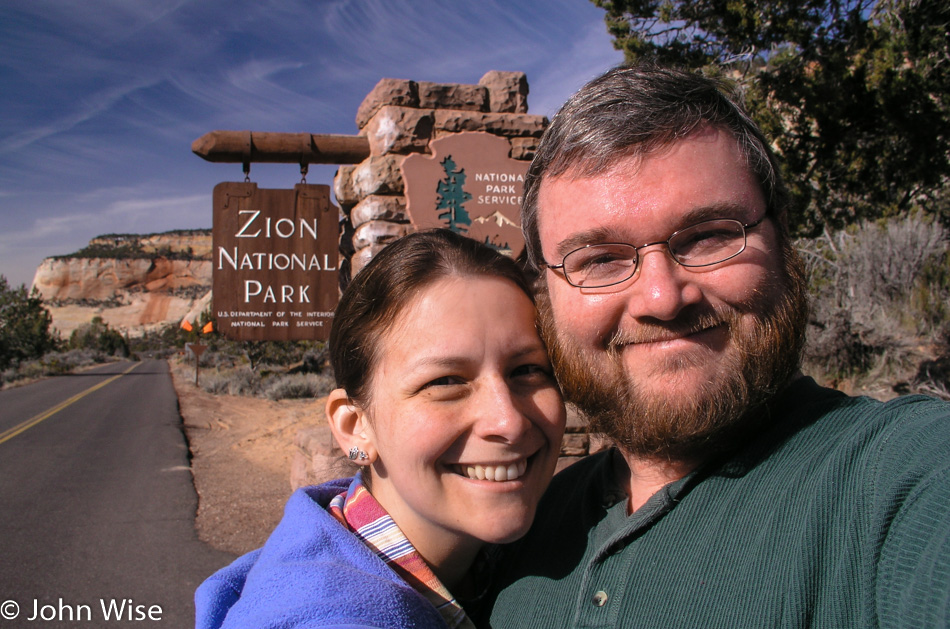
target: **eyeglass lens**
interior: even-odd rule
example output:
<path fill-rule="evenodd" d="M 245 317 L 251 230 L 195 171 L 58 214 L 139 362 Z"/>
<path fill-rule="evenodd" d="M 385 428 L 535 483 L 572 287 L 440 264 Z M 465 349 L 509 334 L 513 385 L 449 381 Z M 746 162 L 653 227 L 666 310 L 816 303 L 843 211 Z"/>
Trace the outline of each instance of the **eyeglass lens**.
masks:
<path fill-rule="evenodd" d="M 677 263 L 688 267 L 707 266 L 730 259 L 743 251 L 746 243 L 744 226 L 739 221 L 728 219 L 719 219 L 699 223 L 675 232 L 666 242 L 651 243 L 637 247 L 628 244 L 614 243 L 589 246 L 570 252 L 563 260 L 565 274 L 570 283 L 582 287 L 601 287 L 625 281 L 635 274 L 638 262 L 638 248 L 657 244 L 667 244 L 670 254 Z"/>

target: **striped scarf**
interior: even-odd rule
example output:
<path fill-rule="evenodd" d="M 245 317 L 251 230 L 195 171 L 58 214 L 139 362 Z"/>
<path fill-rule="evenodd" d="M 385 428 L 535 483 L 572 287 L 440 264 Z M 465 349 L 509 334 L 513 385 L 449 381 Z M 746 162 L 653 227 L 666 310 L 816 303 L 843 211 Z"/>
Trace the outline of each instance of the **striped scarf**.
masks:
<path fill-rule="evenodd" d="M 474 629 L 474 625 L 456 600 L 440 581 L 388 514 L 370 493 L 362 481 L 362 476 L 357 474 L 347 491 L 336 496 L 329 505 L 329 513 L 355 534 L 405 581 L 424 596 L 438 610 L 450 629 Z"/>

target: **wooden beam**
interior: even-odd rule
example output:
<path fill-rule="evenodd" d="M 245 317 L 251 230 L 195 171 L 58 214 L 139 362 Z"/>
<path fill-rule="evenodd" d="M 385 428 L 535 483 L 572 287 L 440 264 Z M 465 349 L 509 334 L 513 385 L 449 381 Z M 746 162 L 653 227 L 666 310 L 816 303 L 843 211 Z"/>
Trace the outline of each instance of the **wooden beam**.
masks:
<path fill-rule="evenodd" d="M 216 130 L 205 134 L 192 143 L 192 152 L 210 162 L 247 163 L 251 162 L 326 164 L 358 164 L 370 155 L 369 142 L 364 136 L 346 135 L 236 131 Z"/>

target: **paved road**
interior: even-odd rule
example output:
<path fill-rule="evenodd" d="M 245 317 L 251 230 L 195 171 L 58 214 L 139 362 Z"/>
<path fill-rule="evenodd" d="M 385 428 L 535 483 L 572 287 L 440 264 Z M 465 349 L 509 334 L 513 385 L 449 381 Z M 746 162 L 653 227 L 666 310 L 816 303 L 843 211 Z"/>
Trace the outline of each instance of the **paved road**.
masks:
<path fill-rule="evenodd" d="M 165 361 L 115 363 L 78 374 L 54 378 L 0 392 L 0 629 L 16 627 L 88 627 L 141 626 L 179 628 L 193 626 L 193 591 L 203 578 L 234 558 L 198 542 L 193 525 L 197 503 L 177 403 Z M 123 602 L 123 623 L 114 620 Z M 37 605 L 40 617 L 29 622 Z M 16 607 L 20 607 L 17 619 L 9 620 Z M 159 615 L 154 606 L 161 607 L 160 621 L 149 620 Z M 130 608 L 133 622 L 127 622 Z"/>

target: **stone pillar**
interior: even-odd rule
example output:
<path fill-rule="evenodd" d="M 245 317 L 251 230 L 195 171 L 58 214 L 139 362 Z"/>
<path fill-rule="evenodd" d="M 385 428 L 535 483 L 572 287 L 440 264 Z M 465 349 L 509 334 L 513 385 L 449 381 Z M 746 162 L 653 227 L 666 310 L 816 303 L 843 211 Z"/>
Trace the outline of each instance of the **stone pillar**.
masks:
<path fill-rule="evenodd" d="M 485 132 L 508 139 L 511 159 L 531 161 L 548 121 L 546 117 L 527 114 L 528 83 L 524 73 L 490 71 L 476 84 L 440 84 L 388 78 L 380 80 L 360 105 L 356 117 L 359 133 L 369 140 L 370 156 L 358 165 L 340 167 L 334 180 L 335 197 L 346 217 L 341 234 L 341 287 L 391 241 L 411 231 L 401 167 L 403 160 L 412 153 L 432 155 L 431 142 L 453 134 L 465 132 Z M 326 426 L 300 431 L 295 442 L 297 448 L 291 478 L 292 487 L 321 482 L 352 472 Z M 561 448 L 558 470 L 606 446 L 604 439 L 587 433 L 585 420 L 574 409 L 569 409 L 568 427 Z"/>
<path fill-rule="evenodd" d="M 346 259 L 341 267 L 343 285 L 389 242 L 412 231 L 406 209 L 405 189 L 400 167 L 407 155 L 414 153 L 431 154 L 429 142 L 452 134 L 475 131 L 501 136 L 510 142 L 512 159 L 531 160 L 547 122 L 546 117 L 527 114 L 528 83 L 524 73 L 491 71 L 485 74 L 477 84 L 441 84 L 389 78 L 381 79 L 360 105 L 356 117 L 359 133 L 369 140 L 371 156 L 359 164 L 340 168 L 333 182 L 336 198 L 347 218 L 340 249 Z"/>

